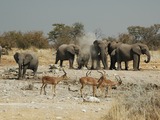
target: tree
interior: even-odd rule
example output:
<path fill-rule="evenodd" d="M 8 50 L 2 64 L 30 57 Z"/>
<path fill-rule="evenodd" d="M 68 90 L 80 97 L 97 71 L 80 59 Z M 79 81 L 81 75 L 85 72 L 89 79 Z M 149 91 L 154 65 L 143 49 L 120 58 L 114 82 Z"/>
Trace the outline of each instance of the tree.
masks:
<path fill-rule="evenodd" d="M 135 26 L 131 26 L 127 28 L 129 33 L 129 34 L 133 36 L 135 40 L 143 40 L 147 41 L 147 40 L 151 39 L 159 33 L 160 28 L 160 24 L 154 24 L 153 26 L 147 27 Z"/>
<path fill-rule="evenodd" d="M 160 40 L 158 36 L 159 36 L 160 32 L 160 24 L 154 24 L 153 26 L 147 27 L 135 26 L 131 26 L 127 28 L 130 35 L 133 36 L 133 40 L 137 42 L 141 41 L 142 42 L 146 43 L 149 47 L 153 49 L 157 49 L 158 48 L 160 44 Z"/>
<path fill-rule="evenodd" d="M 71 26 L 70 26 L 63 24 L 53 24 L 52 27 L 53 25 L 53 30 L 48 33 L 49 37 L 49 41 L 52 42 L 53 42 L 54 46 L 57 48 L 62 44 L 76 43 L 77 45 L 78 41 L 78 38 L 82 36 L 84 33 L 84 26 L 80 23 L 75 23 Z"/>
<path fill-rule="evenodd" d="M 121 34 L 120 34 L 118 38 L 120 42 L 130 44 L 134 43 L 134 42 L 131 35 L 129 34 L 123 33 Z"/>

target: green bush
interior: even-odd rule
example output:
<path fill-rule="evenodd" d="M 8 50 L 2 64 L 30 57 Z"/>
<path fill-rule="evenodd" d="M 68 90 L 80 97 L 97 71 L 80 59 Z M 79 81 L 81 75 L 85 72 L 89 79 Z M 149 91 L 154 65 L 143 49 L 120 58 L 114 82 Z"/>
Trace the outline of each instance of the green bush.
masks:
<path fill-rule="evenodd" d="M 10 32 L 5 32 L 1 35 L 0 36 L 0 45 L 3 47 L 8 46 L 10 48 L 15 47 L 23 49 L 27 49 L 31 47 L 35 47 L 40 49 L 43 48 L 48 48 L 49 46 L 48 40 L 47 39 L 43 34 L 43 32 L 39 31 L 29 32 L 25 33 L 13 31 L 8 31 Z"/>

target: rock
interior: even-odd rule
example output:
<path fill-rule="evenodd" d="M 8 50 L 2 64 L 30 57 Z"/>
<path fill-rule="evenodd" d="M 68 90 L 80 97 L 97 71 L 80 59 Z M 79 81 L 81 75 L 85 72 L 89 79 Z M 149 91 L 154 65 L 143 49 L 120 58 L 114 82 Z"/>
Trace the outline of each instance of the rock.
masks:
<path fill-rule="evenodd" d="M 55 120 L 62 120 L 63 118 L 59 116 L 55 118 L 57 119 Z"/>
<path fill-rule="evenodd" d="M 50 64 L 49 66 L 51 67 L 48 69 L 59 69 L 61 67 L 57 64 L 52 65 L 54 64 Z"/>
<path fill-rule="evenodd" d="M 29 84 L 21 88 L 21 90 L 33 90 L 34 86 L 33 84 Z"/>
<path fill-rule="evenodd" d="M 69 85 L 68 88 L 68 90 L 74 92 L 78 92 L 79 89 L 77 87 Z"/>
<path fill-rule="evenodd" d="M 84 109 L 82 109 L 82 112 L 86 112 L 86 110 Z"/>
<path fill-rule="evenodd" d="M 95 97 L 88 96 L 85 98 L 83 98 L 83 102 L 91 102 L 100 103 L 100 99 L 99 99 Z"/>

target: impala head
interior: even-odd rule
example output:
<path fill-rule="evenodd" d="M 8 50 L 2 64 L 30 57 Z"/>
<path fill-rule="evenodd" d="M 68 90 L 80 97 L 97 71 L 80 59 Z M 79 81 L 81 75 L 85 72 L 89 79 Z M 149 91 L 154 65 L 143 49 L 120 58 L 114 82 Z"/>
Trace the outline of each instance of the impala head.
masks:
<path fill-rule="evenodd" d="M 97 70 L 97 72 L 101 73 L 102 76 L 99 78 L 97 88 L 97 90 L 105 79 L 106 81 L 106 72 L 103 70 L 104 73 L 100 72 L 102 71 Z"/>
<path fill-rule="evenodd" d="M 121 85 L 122 83 L 122 81 L 119 75 L 115 75 L 116 80 L 118 81 L 118 85 Z"/>
<path fill-rule="evenodd" d="M 103 70 L 104 73 L 100 72 L 102 71 L 97 70 L 97 72 L 101 73 L 101 77 L 99 78 L 98 82 L 100 82 L 100 80 L 105 80 L 106 78 L 106 72 Z"/>

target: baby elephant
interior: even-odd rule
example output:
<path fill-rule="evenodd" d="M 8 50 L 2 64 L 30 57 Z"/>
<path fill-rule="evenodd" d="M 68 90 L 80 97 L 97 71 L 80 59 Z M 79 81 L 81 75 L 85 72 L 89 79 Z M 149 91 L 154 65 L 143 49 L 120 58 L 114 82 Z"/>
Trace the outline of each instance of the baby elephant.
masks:
<path fill-rule="evenodd" d="M 36 55 L 32 53 L 20 53 L 16 52 L 14 55 L 14 58 L 19 67 L 18 78 L 19 79 L 25 78 L 24 77 L 27 69 L 29 69 L 33 70 L 34 76 L 37 71 L 38 67 L 38 59 Z"/>
<path fill-rule="evenodd" d="M 90 54 L 86 52 L 87 53 L 81 52 L 77 57 L 78 70 L 79 69 L 80 69 L 85 66 L 87 69 L 88 67 L 88 63 L 90 58 Z"/>

